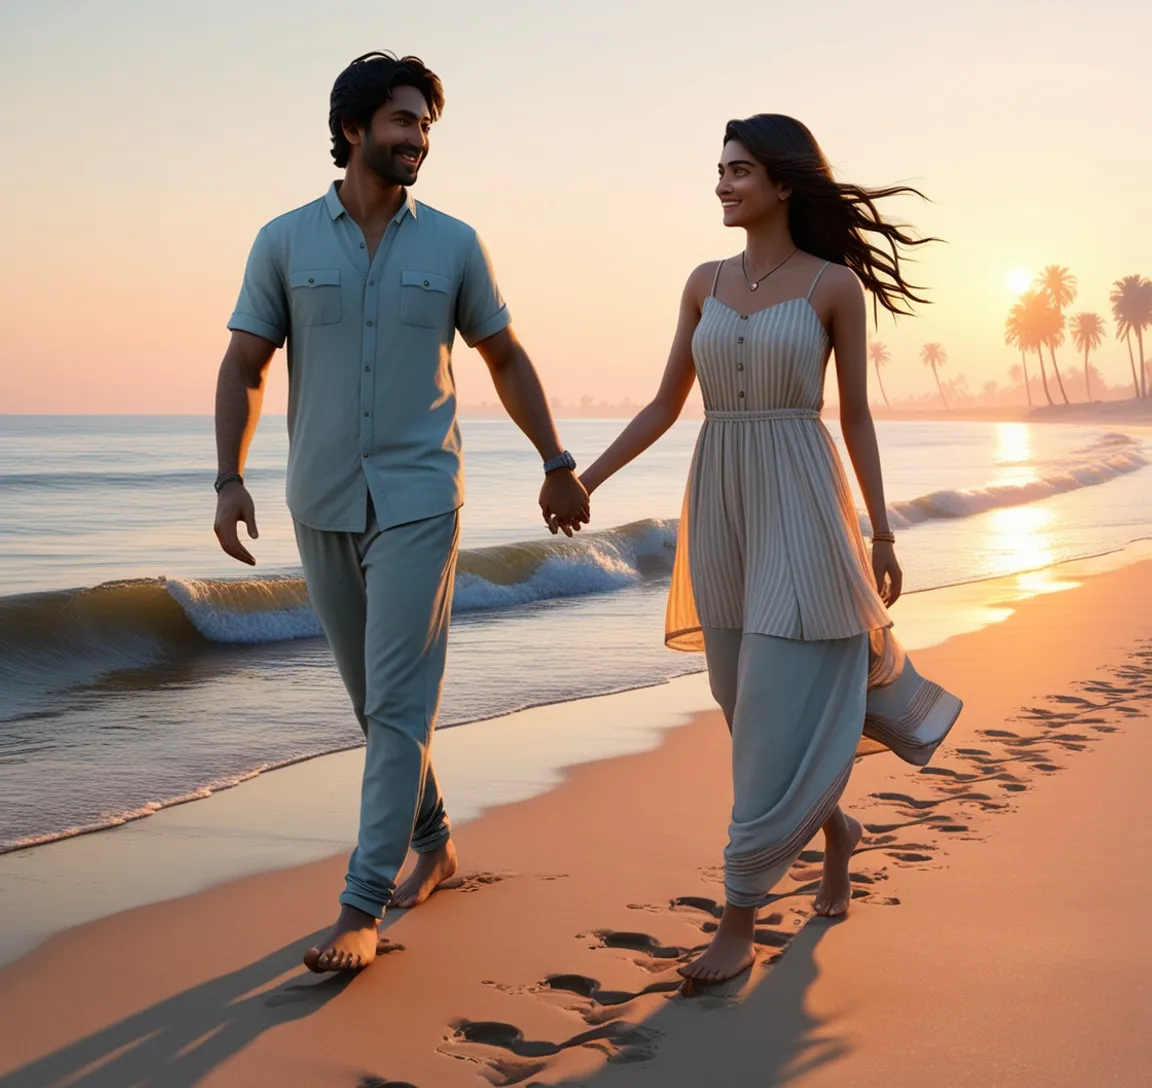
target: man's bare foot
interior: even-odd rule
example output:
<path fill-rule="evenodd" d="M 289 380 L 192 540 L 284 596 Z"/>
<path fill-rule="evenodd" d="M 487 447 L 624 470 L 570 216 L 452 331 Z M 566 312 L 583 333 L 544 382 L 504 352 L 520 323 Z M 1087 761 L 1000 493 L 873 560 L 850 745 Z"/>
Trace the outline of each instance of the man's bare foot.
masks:
<path fill-rule="evenodd" d="M 825 917 L 840 917 L 847 913 L 851 901 L 852 887 L 849 872 L 851 858 L 862 836 L 862 826 L 838 807 L 824 826 L 825 844 L 822 880 L 815 899 L 814 908 L 816 914 Z"/>
<path fill-rule="evenodd" d="M 396 909 L 407 909 L 421 904 L 441 885 L 456 874 L 458 863 L 454 842 L 450 839 L 436 851 L 418 855 L 414 870 L 395 891 L 389 905 Z"/>
<path fill-rule="evenodd" d="M 679 973 L 691 982 L 718 983 L 736 977 L 749 967 L 755 960 L 753 939 L 756 909 L 727 905 L 724 910 L 719 926 L 710 946 L 699 958 L 679 969 Z"/>
<path fill-rule="evenodd" d="M 333 971 L 358 971 L 373 962 L 377 954 L 378 935 L 377 931 L 378 919 L 353 907 L 342 905 L 340 914 L 335 924 L 322 941 L 308 950 L 303 957 L 304 964 L 311 970 L 318 973 Z"/>

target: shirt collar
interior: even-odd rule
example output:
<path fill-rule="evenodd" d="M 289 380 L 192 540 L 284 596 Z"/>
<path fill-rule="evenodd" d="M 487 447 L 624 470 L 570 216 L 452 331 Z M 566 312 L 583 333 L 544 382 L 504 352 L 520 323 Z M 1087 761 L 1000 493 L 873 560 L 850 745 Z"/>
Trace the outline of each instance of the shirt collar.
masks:
<path fill-rule="evenodd" d="M 339 181 L 333 181 L 326 193 L 324 198 L 326 206 L 333 222 L 348 213 L 338 195 Z M 404 201 L 395 216 L 395 221 L 401 221 L 406 214 L 411 215 L 413 219 L 417 219 L 417 202 L 409 189 L 404 189 Z"/>

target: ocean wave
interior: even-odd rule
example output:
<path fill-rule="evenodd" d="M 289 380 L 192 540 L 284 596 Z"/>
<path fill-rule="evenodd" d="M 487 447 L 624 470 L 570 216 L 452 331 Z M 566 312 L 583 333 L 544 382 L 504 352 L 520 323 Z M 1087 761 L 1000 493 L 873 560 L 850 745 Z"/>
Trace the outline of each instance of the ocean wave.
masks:
<path fill-rule="evenodd" d="M 300 576 L 287 574 L 237 580 L 166 578 L 110 582 L 92 588 L 0 597 L 0 719 L 27 712 L 40 705 L 46 692 L 59 691 L 123 669 L 141 668 L 181 659 L 214 644 L 263 644 L 320 636 L 321 629 Z M 466 615 L 525 606 L 535 602 L 616 591 L 671 572 L 678 521 L 649 519 L 602 531 L 466 550 L 459 555 L 453 614 Z M 932 520 L 964 518 L 1002 507 L 1015 506 L 1105 482 L 1149 465 L 1140 443 L 1124 435 L 1105 434 L 1087 453 L 1096 455 L 1032 479 L 969 490 L 943 490 L 889 505 L 892 526 L 906 529 Z"/>
<path fill-rule="evenodd" d="M 0 718 L 25 710 L 19 695 L 71 687 L 121 669 L 147 667 L 194 653 L 212 644 L 263 644 L 318 636 L 322 633 L 301 576 L 284 575 L 236 580 L 164 578 L 115 581 L 85 589 L 48 592 L 0 598 Z M 536 601 L 607 592 L 670 572 L 675 545 L 675 521 L 646 520 L 605 531 L 462 551 L 458 563 L 454 614 L 466 614 L 524 605 Z"/>
<path fill-rule="evenodd" d="M 910 500 L 888 504 L 888 512 L 893 528 L 908 528 L 927 521 L 968 517 L 995 509 L 1017 506 L 1050 498 L 1059 494 L 1104 483 L 1147 466 L 1150 462 L 1137 447 L 1139 443 L 1125 435 L 1104 435 L 1101 447 L 1126 447 L 1121 451 L 1093 460 L 1059 468 L 1046 475 L 1005 484 L 995 484 L 972 490 L 941 490 Z M 862 525 L 867 532 L 868 519 L 862 519 Z"/>

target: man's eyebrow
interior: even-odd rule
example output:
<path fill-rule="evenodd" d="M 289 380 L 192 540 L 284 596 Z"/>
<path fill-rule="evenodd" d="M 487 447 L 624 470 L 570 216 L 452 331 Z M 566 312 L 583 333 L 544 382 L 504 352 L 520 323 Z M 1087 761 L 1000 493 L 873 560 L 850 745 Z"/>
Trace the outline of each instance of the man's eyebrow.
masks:
<path fill-rule="evenodd" d="M 426 120 L 430 122 L 431 120 L 430 116 L 426 114 L 419 115 L 412 111 L 404 108 L 393 110 L 393 117 L 405 117 L 413 120 L 422 121 Z"/>

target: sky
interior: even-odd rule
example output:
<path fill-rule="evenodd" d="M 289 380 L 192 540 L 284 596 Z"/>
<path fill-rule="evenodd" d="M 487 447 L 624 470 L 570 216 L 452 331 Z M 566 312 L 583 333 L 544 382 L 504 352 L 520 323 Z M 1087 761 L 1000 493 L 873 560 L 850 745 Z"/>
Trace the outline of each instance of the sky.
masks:
<path fill-rule="evenodd" d="M 443 78 L 448 104 L 415 190 L 418 199 L 471 223 L 487 242 L 517 330 L 554 398 L 647 401 L 665 364 L 683 282 L 697 263 L 741 252 L 743 234 L 723 228 L 713 186 L 725 121 L 761 112 L 791 113 L 811 127 L 840 177 L 865 185 L 912 183 L 932 199 L 887 201 L 889 214 L 947 242 L 920 249 L 913 279 L 928 288 L 934 305 L 874 332 L 892 351 L 884 382 L 892 398 L 930 392 L 934 380 L 917 359 L 921 344 L 938 340 L 973 389 L 1006 376 L 1019 357 L 1001 342 L 1012 273 L 1062 263 L 1078 277 L 1080 293 L 1070 310 L 1108 314 L 1108 286 L 1126 273 L 1152 274 L 1148 58 L 1152 12 L 1131 0 L 916 2 L 726 5 L 639 0 L 566 4 L 496 0 L 415 5 L 349 0 L 328 8 L 310 0 L 0 1 L 0 412 L 208 413 L 247 250 L 261 224 L 322 194 L 337 173 L 328 154 L 327 100 L 335 76 L 355 55 L 381 48 L 420 56 Z M 483 362 L 458 341 L 454 364 L 462 401 L 494 399 Z M 1093 360 L 1113 384 L 1129 373 L 1124 347 L 1109 339 Z M 266 411 L 284 411 L 286 380 L 281 352 L 270 379 Z"/>

